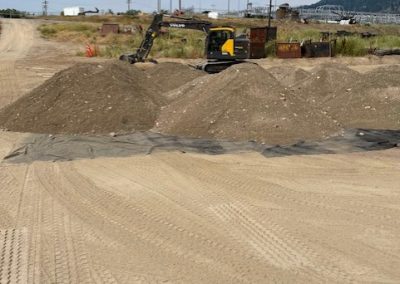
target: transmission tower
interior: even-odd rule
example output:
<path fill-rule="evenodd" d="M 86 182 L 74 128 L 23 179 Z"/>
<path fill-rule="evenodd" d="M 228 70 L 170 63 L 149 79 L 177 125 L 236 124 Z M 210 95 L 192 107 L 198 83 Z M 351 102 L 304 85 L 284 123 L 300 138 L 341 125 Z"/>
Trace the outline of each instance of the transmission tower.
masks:
<path fill-rule="evenodd" d="M 131 6 L 132 0 L 127 0 L 128 10 L 129 12 L 131 10 Z"/>
<path fill-rule="evenodd" d="M 48 15 L 48 7 L 49 1 L 47 0 L 43 0 L 42 5 L 43 11 L 43 15 L 46 16 Z"/>

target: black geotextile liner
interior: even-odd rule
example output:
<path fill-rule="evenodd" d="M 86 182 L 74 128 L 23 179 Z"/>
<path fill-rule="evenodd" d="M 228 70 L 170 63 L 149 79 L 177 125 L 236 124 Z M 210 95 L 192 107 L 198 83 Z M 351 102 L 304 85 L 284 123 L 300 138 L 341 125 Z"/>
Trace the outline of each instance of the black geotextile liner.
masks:
<path fill-rule="evenodd" d="M 34 134 L 23 141 L 21 145 L 3 159 L 8 162 L 19 163 L 29 163 L 35 161 L 69 161 L 77 159 L 93 159 L 99 157 L 123 157 L 141 154 L 150 154 L 155 151 L 175 151 L 217 155 L 229 153 L 248 152 L 257 152 L 267 157 L 278 157 L 292 155 L 306 155 L 346 153 L 389 149 L 400 146 L 400 131 L 386 130 L 353 129 L 345 131 L 342 135 L 325 140 L 301 142 L 287 146 L 271 146 L 258 144 L 254 142 L 236 142 L 216 140 L 185 138 L 170 136 L 149 132 L 140 132 L 116 137 L 104 136 L 75 136 Z"/>

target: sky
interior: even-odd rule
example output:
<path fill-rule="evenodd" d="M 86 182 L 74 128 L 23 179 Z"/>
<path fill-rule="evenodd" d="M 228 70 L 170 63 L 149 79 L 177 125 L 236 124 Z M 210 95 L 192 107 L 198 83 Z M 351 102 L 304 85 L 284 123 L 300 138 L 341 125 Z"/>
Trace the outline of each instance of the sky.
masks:
<path fill-rule="evenodd" d="M 49 0 L 49 11 L 54 13 L 59 12 L 65 7 L 79 6 L 88 9 L 92 9 L 95 7 L 105 10 L 111 9 L 115 12 L 127 10 L 127 0 Z M 21 11 L 38 12 L 42 10 L 42 0 L 0 0 L 0 9 L 10 8 L 14 8 Z M 228 0 L 182 0 L 183 7 L 192 7 L 206 9 L 211 9 L 215 6 L 215 9 L 224 10 L 228 10 Z M 150 12 L 156 10 L 157 6 L 157 0 L 132 0 L 131 8 Z M 311 4 L 317 2 L 317 0 L 273 0 L 273 3 L 278 5 L 284 3 L 288 3 L 292 6 L 296 6 L 306 4 Z M 232 10 L 237 10 L 237 8 L 244 9 L 247 2 L 247 0 L 230 0 L 230 5 Z M 250 0 L 253 4 L 253 6 L 264 6 L 269 0 Z M 161 0 L 162 7 L 169 10 L 170 0 Z M 178 6 L 178 0 L 172 0 L 174 8 Z"/>

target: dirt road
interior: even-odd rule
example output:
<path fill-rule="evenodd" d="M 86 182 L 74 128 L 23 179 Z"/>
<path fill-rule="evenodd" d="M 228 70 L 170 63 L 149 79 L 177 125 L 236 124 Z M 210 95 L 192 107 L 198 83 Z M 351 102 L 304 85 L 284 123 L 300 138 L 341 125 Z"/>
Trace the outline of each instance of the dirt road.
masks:
<path fill-rule="evenodd" d="M 123 158 L 107 158 L 58 163 L 40 162 L 29 164 L 0 164 L 0 282 L 11 283 L 319 283 L 400 283 L 400 247 L 400 150 L 344 155 L 299 156 L 267 159 L 258 154 L 241 154 L 217 156 L 176 153 L 160 153 Z M 52 66 L 39 60 L 48 56 L 38 49 L 49 44 L 35 38 L 29 51 L 9 49 L 13 41 L 7 40 L 1 44 L 0 68 L 1 72 L 0 105 L 21 96 L 17 88 L 27 89 L 44 80 L 43 63 L 48 74 L 71 63 L 65 58 L 50 59 Z M 29 134 L 0 132 L 0 159 L 15 148 L 16 143 Z M 5 27 L 5 38 L 21 26 L 34 31 L 34 22 L 16 21 Z M 31 74 L 27 84 L 23 83 L 24 74 Z M 38 59 L 28 58 L 32 53 L 40 55 Z M 7 95 L 14 88 L 13 95 Z M 30 42 L 28 36 L 23 41 Z"/>
<path fill-rule="evenodd" d="M 0 104 L 3 105 L 11 102 L 20 94 L 21 90 L 20 82 L 22 81 L 17 71 L 15 72 L 17 59 L 18 60 L 25 58 L 33 43 L 34 25 L 32 21 L 24 20 L 2 20 L 2 33 L 0 39 Z"/>
<path fill-rule="evenodd" d="M 59 71 L 72 65 L 76 62 L 85 62 L 86 58 L 73 57 L 76 51 L 80 46 L 69 44 L 60 44 L 42 39 L 36 27 L 43 22 L 35 20 L 11 19 L 1 19 L 2 33 L 0 36 L 0 105 L 1 107 L 10 103 L 39 85 Z"/>

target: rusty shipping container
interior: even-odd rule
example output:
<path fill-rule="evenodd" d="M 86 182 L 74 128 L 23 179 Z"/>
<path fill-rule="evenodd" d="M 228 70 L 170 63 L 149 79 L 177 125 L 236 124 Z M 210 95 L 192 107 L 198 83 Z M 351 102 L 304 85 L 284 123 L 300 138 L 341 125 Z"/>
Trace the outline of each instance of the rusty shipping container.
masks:
<path fill-rule="evenodd" d="M 266 27 L 258 27 L 254 28 L 250 28 L 250 42 L 253 43 L 265 43 L 267 39 L 267 31 Z"/>
<path fill-rule="evenodd" d="M 301 58 L 302 56 L 301 47 L 300 43 L 277 43 L 276 46 L 276 54 L 278 58 Z"/>
<path fill-rule="evenodd" d="M 277 38 L 277 27 L 269 27 L 271 28 L 265 27 L 258 27 L 254 28 L 251 28 L 250 31 L 250 41 L 259 43 L 264 42 L 264 43 L 270 40 L 276 40 Z"/>
<path fill-rule="evenodd" d="M 101 35 L 105 36 L 106 35 L 110 33 L 119 33 L 119 25 L 117 24 L 104 23 L 102 26 L 101 31 Z"/>
<path fill-rule="evenodd" d="M 265 47 L 265 43 L 256 43 L 252 42 L 251 44 L 250 42 L 250 58 L 252 59 L 256 59 L 265 58 L 266 56 Z"/>

